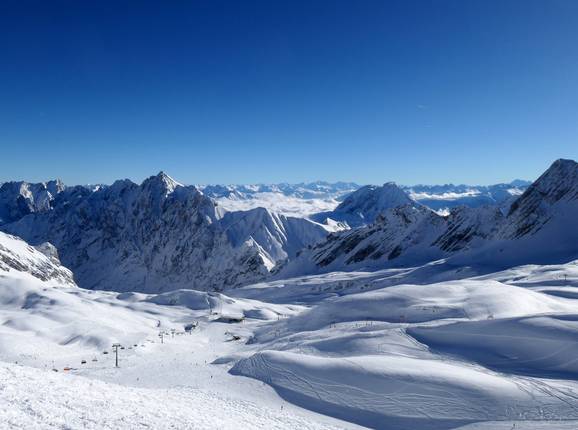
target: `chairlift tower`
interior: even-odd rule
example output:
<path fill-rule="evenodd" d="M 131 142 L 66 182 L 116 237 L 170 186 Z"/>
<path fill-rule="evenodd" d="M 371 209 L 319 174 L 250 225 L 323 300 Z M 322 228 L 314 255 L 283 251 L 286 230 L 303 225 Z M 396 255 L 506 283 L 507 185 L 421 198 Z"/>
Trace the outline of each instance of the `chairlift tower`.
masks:
<path fill-rule="evenodd" d="M 115 367 L 117 368 L 119 367 L 118 360 L 118 348 L 122 346 L 121 345 L 120 343 L 115 343 L 112 345 L 115 356 Z"/>

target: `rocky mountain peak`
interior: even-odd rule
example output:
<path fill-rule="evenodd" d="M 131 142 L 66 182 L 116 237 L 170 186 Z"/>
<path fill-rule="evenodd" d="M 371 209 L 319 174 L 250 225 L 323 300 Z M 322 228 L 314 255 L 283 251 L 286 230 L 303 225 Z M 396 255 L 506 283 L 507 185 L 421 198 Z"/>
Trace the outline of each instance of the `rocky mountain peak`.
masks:
<path fill-rule="evenodd" d="M 178 187 L 182 187 L 183 185 L 176 181 L 171 177 L 164 172 L 165 171 L 161 171 L 156 175 L 145 179 L 141 185 L 142 188 L 154 190 L 165 195 L 165 196 L 174 192 Z"/>
<path fill-rule="evenodd" d="M 558 159 L 511 205 L 507 218 L 508 222 L 504 229 L 503 235 L 508 238 L 516 238 L 539 231 L 557 212 L 569 214 L 569 208 L 562 208 L 558 210 L 554 208 L 564 203 L 570 203 L 578 201 L 578 163 L 572 160 Z"/>

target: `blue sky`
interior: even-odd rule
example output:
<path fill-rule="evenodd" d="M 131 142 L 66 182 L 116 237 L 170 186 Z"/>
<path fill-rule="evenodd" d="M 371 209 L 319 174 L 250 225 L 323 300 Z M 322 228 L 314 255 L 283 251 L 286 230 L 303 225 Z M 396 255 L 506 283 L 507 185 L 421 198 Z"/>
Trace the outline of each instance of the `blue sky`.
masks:
<path fill-rule="evenodd" d="M 338 1 L 198 1 L 78 2 L 8 0 L 0 3 L 0 181 L 22 179 L 38 181 L 60 176 L 66 183 L 106 183 L 125 176 L 137 181 L 163 170 L 185 183 L 236 183 L 352 180 L 361 183 L 380 183 L 391 180 L 401 183 L 493 183 L 517 178 L 534 179 L 556 158 L 578 158 L 578 2 L 572 0 Z"/>

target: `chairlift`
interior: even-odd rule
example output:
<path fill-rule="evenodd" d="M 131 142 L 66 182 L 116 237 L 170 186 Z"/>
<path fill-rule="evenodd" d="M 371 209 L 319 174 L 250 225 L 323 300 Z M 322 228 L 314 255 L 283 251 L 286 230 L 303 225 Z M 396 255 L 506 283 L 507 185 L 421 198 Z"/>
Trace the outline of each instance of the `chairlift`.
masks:
<path fill-rule="evenodd" d="M 95 356 L 92 360 L 92 362 L 97 362 L 98 361 L 96 357 Z"/>
<path fill-rule="evenodd" d="M 107 355 L 108 353 L 108 351 L 104 351 L 103 354 Z"/>
<path fill-rule="evenodd" d="M 81 364 L 86 364 L 87 363 L 86 360 L 81 360 Z"/>

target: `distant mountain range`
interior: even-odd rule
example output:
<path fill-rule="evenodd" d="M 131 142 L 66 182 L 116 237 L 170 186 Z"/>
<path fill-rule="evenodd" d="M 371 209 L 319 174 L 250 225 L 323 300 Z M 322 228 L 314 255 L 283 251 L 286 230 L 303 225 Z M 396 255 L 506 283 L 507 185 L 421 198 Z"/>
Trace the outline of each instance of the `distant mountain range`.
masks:
<path fill-rule="evenodd" d="M 322 212 L 331 212 L 353 192 L 359 190 L 369 196 L 371 192 L 378 192 L 382 187 L 372 185 L 362 186 L 352 182 L 340 182 L 332 183 L 320 181 L 308 183 L 290 184 L 286 183 L 245 185 L 209 185 L 195 186 L 198 190 L 215 201 L 226 210 L 244 210 L 262 207 L 283 214 L 303 217 Z M 473 185 L 419 185 L 411 186 L 399 185 L 412 199 L 434 210 L 446 211 L 454 207 L 462 206 L 477 207 L 485 205 L 500 205 L 521 194 L 532 183 L 528 181 L 516 180 L 510 183 L 485 186 Z M 60 179 L 42 183 L 12 182 L 0 183 L 0 224 L 12 222 L 28 214 L 50 209 L 51 203 L 57 195 L 66 190 L 68 194 L 72 192 L 92 192 L 108 187 L 108 185 L 66 186 Z"/>
<path fill-rule="evenodd" d="M 337 207 L 336 213 L 358 214 L 373 221 L 352 230 L 332 233 L 326 241 L 308 248 L 281 270 L 284 276 L 339 270 L 351 270 L 403 266 L 414 266 L 442 259 L 449 264 L 462 267 L 481 267 L 504 268 L 519 264 L 565 262 L 578 258 L 578 230 L 575 223 L 578 218 L 578 163 L 571 160 L 558 160 L 539 178 L 507 206 L 456 207 L 447 215 L 442 215 L 411 199 L 403 199 L 403 190 L 391 183 L 374 189 L 363 189 L 348 197 L 350 204 Z M 383 210 L 375 211 L 377 205 Z M 367 207 L 366 202 L 375 202 Z"/>
<path fill-rule="evenodd" d="M 547 257 L 553 261 L 578 256 L 577 234 L 571 224 L 575 219 L 578 193 L 577 164 L 570 160 L 558 160 L 532 185 L 522 181 L 490 186 L 445 185 L 403 187 L 390 182 L 380 186 L 358 186 L 352 183 L 327 183 L 197 187 L 182 185 L 162 172 L 138 185 L 127 179 L 103 186 L 65 186 L 60 180 L 37 184 L 11 182 L 0 185 L 0 230 L 20 237 L 29 243 L 60 257 L 63 265 L 72 270 L 76 283 L 82 288 L 155 293 L 183 288 L 222 290 L 260 281 L 273 276 L 288 276 L 337 270 L 351 270 L 410 265 L 443 259 L 458 264 L 509 264 L 540 261 Z M 295 205 L 291 216 L 282 209 L 288 201 Z M 226 202 L 242 202 L 241 208 L 227 207 Z M 269 207 L 252 206 L 268 201 Z M 326 202 L 324 207 L 314 202 Z"/>
<path fill-rule="evenodd" d="M 340 182 L 332 183 L 321 181 L 316 182 L 292 184 L 284 183 L 274 184 L 234 185 L 213 185 L 197 186 L 202 192 L 208 196 L 214 198 L 228 198 L 247 199 L 258 194 L 269 193 L 281 194 L 290 197 L 305 199 L 339 198 L 361 187 L 357 184 L 352 182 Z"/>
<path fill-rule="evenodd" d="M 162 172 L 138 185 L 128 180 L 120 180 L 111 185 L 92 190 L 85 187 L 59 188 L 59 192 L 47 194 L 44 190 L 45 184 L 21 184 L 18 188 L 6 183 L 0 189 L 5 207 L 17 209 L 3 212 L 10 214 L 9 222 L 2 225 L 2 230 L 21 237 L 33 245 L 49 242 L 56 246 L 64 265 L 73 270 L 76 282 L 83 288 L 124 291 L 161 292 L 180 288 L 209 289 L 213 290 L 233 287 L 265 278 L 278 261 L 286 259 L 303 247 L 323 239 L 330 229 L 304 218 L 294 218 L 276 214 L 264 209 L 233 213 L 223 211 L 210 199 L 193 186 L 183 186 Z M 50 199 L 50 204 L 36 206 L 34 196 L 27 191 L 32 188 L 43 190 L 44 202 Z"/>
<path fill-rule="evenodd" d="M 369 197 L 373 193 L 379 193 L 382 187 L 371 185 L 363 186 L 350 182 L 329 183 L 325 182 L 314 182 L 312 183 L 264 185 L 214 185 L 198 187 L 208 196 L 215 199 L 225 208 L 235 210 L 252 208 L 261 206 L 280 212 L 297 216 L 308 216 L 316 213 L 333 211 L 344 199 L 357 190 L 369 198 L 379 198 L 375 196 Z M 409 186 L 399 185 L 400 189 L 406 192 L 410 198 L 434 210 L 447 213 L 449 209 L 460 206 L 477 207 L 488 205 L 501 205 L 518 196 L 532 183 L 528 181 L 516 180 L 510 183 L 485 186 L 475 185 L 421 185 Z M 344 218 L 356 225 L 364 220 L 342 214 Z M 347 214 L 352 210 L 346 210 Z M 324 217 L 320 215 L 317 219 Z"/>
<path fill-rule="evenodd" d="M 522 194 L 531 183 L 530 181 L 519 180 L 515 180 L 509 183 L 485 186 L 455 185 L 451 184 L 443 185 L 419 185 L 408 187 L 403 185 L 401 188 L 408 192 L 411 198 L 434 210 L 440 210 L 449 209 L 460 206 L 477 207 L 488 205 L 500 205 Z"/>

